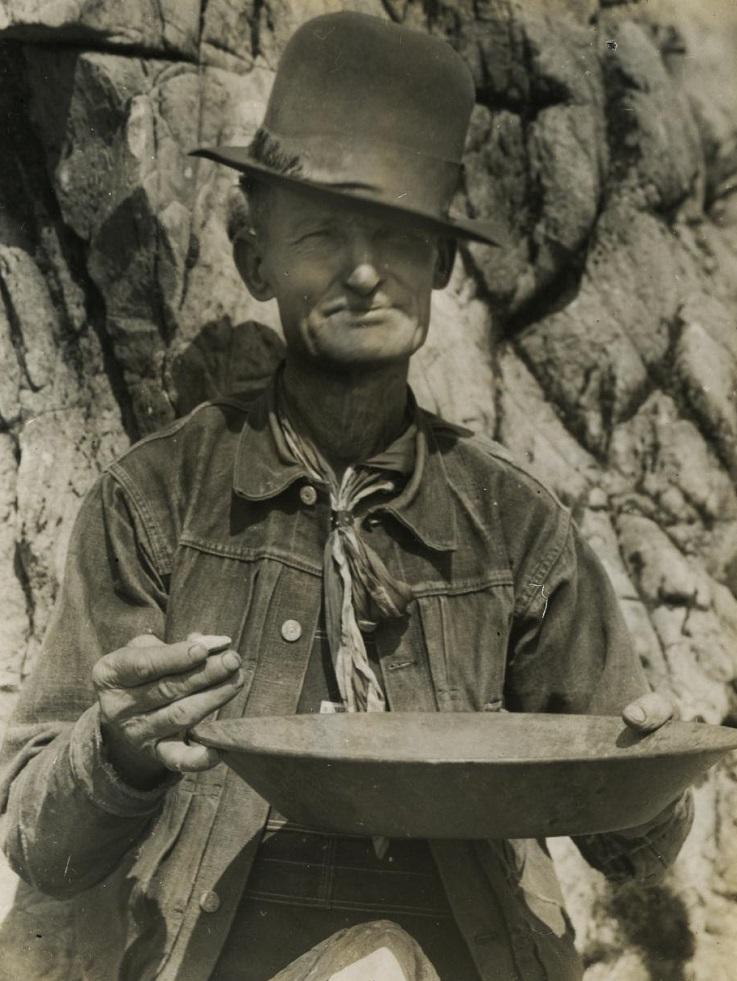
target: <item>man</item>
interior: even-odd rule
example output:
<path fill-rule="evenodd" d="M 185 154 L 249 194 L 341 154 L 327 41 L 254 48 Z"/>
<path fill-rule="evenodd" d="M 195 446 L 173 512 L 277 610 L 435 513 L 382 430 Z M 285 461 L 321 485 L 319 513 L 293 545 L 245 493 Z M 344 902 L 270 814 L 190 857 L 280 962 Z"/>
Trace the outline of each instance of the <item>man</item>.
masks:
<path fill-rule="evenodd" d="M 605 574 L 557 501 L 495 445 L 418 410 L 407 388 L 408 361 L 427 337 L 431 292 L 448 284 L 457 238 L 499 241 L 491 225 L 448 216 L 474 96 L 469 71 L 444 42 L 360 15 L 340 14 L 312 20 L 296 33 L 283 56 L 263 125 L 251 147 L 200 151 L 243 172 L 252 225 L 236 233 L 235 261 L 255 298 L 277 300 L 287 346 L 286 360 L 267 391 L 257 400 L 220 399 L 137 445 L 104 474 L 83 505 L 72 542 L 65 581 L 36 673 L 24 692 L 7 740 L 8 855 L 25 879 L 55 896 L 77 896 L 80 951 L 88 978 L 259 979 L 386 976 L 451 979 L 571 979 L 581 973 L 549 858 L 538 842 L 394 842 L 340 837 L 289 825 L 218 761 L 217 752 L 186 740 L 190 727 L 217 710 L 221 718 L 326 711 L 546 711 L 619 714 L 643 732 L 664 723 L 671 709 L 647 690 Z M 673 858 L 689 827 L 689 801 L 684 797 L 646 827 L 578 842 L 589 862 L 613 876 L 653 877 Z"/>

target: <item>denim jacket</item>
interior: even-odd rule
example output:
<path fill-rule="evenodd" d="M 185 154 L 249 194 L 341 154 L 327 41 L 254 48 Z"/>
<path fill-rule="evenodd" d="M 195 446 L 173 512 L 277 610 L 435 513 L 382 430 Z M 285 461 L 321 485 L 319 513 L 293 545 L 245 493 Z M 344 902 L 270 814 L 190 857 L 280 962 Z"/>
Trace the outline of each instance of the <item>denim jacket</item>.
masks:
<path fill-rule="evenodd" d="M 4 744 L 4 803 L 8 810 L 7 855 L 23 879 L 52 896 L 76 897 L 78 946 L 85 978 L 207 980 L 227 934 L 267 817 L 268 804 L 222 764 L 205 773 L 174 776 L 147 793 L 124 784 L 105 759 L 90 672 L 95 660 L 148 630 L 171 643 L 193 632 L 229 635 L 242 657 L 245 685 L 219 716 L 294 714 L 321 610 L 322 553 L 329 520 L 327 503 L 299 493 L 306 479 L 298 465 L 285 463 L 270 390 L 255 400 L 228 398 L 209 403 L 133 447 L 101 477 L 82 505 L 70 546 L 66 574 L 37 667 L 25 687 Z M 382 626 L 377 642 L 389 705 L 393 711 L 514 711 L 618 714 L 626 703 L 647 689 L 606 574 L 558 501 L 493 443 L 421 411 L 417 471 L 397 498 L 368 509 L 363 530 L 390 570 L 415 588 L 407 617 Z M 555 875 L 542 842 L 445 840 L 430 843 L 456 918 L 483 979 L 566 981 L 582 974 Z M 690 825 L 688 797 L 638 839 L 609 833 L 577 842 L 589 862 L 612 876 L 656 877 L 675 855 Z"/>

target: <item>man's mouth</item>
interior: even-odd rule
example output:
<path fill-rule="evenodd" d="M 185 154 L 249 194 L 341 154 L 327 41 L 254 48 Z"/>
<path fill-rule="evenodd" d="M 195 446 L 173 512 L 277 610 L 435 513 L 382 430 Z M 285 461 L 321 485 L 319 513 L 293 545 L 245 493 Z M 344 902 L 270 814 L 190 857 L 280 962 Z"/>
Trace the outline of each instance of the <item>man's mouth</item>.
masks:
<path fill-rule="evenodd" d="M 367 306 L 359 306 L 337 301 L 324 307 L 322 311 L 324 317 L 329 317 L 342 313 L 354 323 L 367 326 L 384 321 L 392 306 L 384 303 Z"/>
<path fill-rule="evenodd" d="M 357 310 L 347 310 L 353 322 L 363 326 L 368 326 L 386 321 L 385 320 L 390 308 L 387 306 L 381 306 L 377 307 L 373 307 L 363 311 Z"/>

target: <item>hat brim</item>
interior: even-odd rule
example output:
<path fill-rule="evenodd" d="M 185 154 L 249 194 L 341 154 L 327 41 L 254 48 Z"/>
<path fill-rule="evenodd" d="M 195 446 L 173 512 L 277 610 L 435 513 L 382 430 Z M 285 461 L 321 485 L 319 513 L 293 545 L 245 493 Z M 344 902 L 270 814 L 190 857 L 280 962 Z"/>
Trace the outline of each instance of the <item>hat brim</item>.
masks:
<path fill-rule="evenodd" d="M 452 238 L 480 242 L 491 246 L 503 247 L 509 243 L 508 231 L 498 222 L 486 219 L 480 220 L 452 214 L 444 215 L 426 211 L 390 201 L 377 195 L 376 191 L 366 185 L 341 183 L 331 184 L 313 181 L 300 175 L 283 174 L 252 158 L 246 147 L 227 147 L 201 148 L 191 151 L 190 155 L 214 161 L 272 184 L 294 187 L 329 198 L 349 199 L 357 204 L 385 210 L 405 217 L 439 235 Z"/>

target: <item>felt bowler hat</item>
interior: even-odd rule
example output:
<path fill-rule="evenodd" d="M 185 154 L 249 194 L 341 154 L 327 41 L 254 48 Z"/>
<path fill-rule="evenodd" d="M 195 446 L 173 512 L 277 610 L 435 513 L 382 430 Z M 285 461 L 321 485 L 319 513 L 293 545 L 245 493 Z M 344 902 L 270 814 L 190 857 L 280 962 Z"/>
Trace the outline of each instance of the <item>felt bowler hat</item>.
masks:
<path fill-rule="evenodd" d="M 229 146 L 197 149 L 195 155 L 215 160 L 258 179 L 386 208 L 447 236 L 500 245 L 506 240 L 503 230 L 497 222 L 450 215 L 448 209 L 459 180 L 465 138 L 474 101 L 474 84 L 467 66 L 445 41 L 363 14 L 344 12 L 317 17 L 302 25 L 291 38 L 281 58 L 261 130 L 278 144 L 286 159 L 298 159 L 300 167 L 285 174 L 255 158 L 249 147 Z"/>

